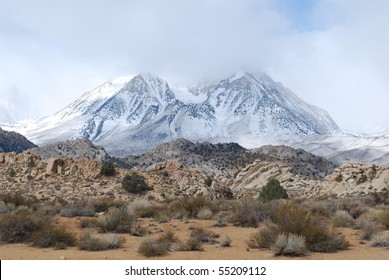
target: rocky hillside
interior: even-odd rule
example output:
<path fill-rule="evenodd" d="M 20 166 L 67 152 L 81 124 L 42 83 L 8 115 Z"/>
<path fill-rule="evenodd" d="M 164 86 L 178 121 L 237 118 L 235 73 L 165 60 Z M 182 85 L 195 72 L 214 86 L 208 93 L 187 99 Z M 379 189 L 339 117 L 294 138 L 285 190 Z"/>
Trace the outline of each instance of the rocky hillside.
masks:
<path fill-rule="evenodd" d="M 90 140 L 86 139 L 77 139 L 75 140 L 69 140 L 31 149 L 30 148 L 30 152 L 38 156 L 43 160 L 47 160 L 50 158 L 65 157 L 69 157 L 74 159 L 83 158 L 91 159 L 100 161 L 109 159 L 109 157 L 104 149 L 104 148 L 94 145 Z"/>
<path fill-rule="evenodd" d="M 163 144 L 148 152 L 140 156 L 130 156 L 124 159 L 132 166 L 140 170 L 146 169 L 150 166 L 156 163 L 168 160 L 177 160 L 189 167 L 201 170 L 209 176 L 222 176 L 228 178 L 233 178 L 241 169 L 257 160 L 272 162 L 280 162 L 288 165 L 291 169 L 291 173 L 318 179 L 323 178 L 332 172 L 337 166 L 325 159 L 306 152 L 302 150 L 298 150 L 285 146 L 264 146 L 258 149 L 250 150 L 246 149 L 235 143 L 218 144 L 214 144 L 206 142 L 200 143 L 193 143 L 184 139 L 178 139 L 178 140 Z"/>
<path fill-rule="evenodd" d="M 270 178 L 277 178 L 286 189 L 291 197 L 308 198 L 335 196 L 339 197 L 352 196 L 364 196 L 370 193 L 387 191 L 389 187 L 389 167 L 372 165 L 353 164 L 343 165 L 337 168 L 330 174 L 323 179 L 315 179 L 293 173 L 293 168 L 287 164 L 279 161 L 270 161 L 256 160 L 238 171 L 235 178 L 226 177 L 221 174 L 210 178 L 199 168 L 190 167 L 177 160 L 168 160 L 152 164 L 143 170 L 137 172 L 143 176 L 148 184 L 152 189 L 142 195 L 136 195 L 126 192 L 121 185 L 121 181 L 126 174 L 131 174 L 134 170 L 118 168 L 115 176 L 109 177 L 100 175 L 101 162 L 84 158 L 74 159 L 67 157 L 51 158 L 43 162 L 40 157 L 30 152 L 19 153 L 0 153 L 0 193 L 15 192 L 20 192 L 26 195 L 33 195 L 42 200 L 48 200 L 63 199 L 69 201 L 74 201 L 82 199 L 90 200 L 102 198 L 114 198 L 120 200 L 131 200 L 136 197 L 154 198 L 159 199 L 190 196 L 206 196 L 212 198 L 252 197 L 257 198 L 260 191 Z"/>
<path fill-rule="evenodd" d="M 22 135 L 18 133 L 6 131 L 0 128 L 0 152 L 15 152 L 19 153 L 31 148 L 37 147 L 36 145 L 31 142 L 26 138 Z"/>

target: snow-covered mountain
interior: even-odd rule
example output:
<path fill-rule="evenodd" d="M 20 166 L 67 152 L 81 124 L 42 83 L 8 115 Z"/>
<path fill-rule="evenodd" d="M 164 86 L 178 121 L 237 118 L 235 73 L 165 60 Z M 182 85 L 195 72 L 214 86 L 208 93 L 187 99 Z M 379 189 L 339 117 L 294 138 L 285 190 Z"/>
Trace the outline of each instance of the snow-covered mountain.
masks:
<path fill-rule="evenodd" d="M 85 137 L 102 146 L 112 155 L 140 154 L 162 143 L 179 138 L 185 138 L 192 141 L 227 142 L 237 142 L 247 147 L 256 147 L 266 144 L 288 144 L 301 141 L 309 136 L 340 134 L 340 129 L 324 110 L 306 103 L 288 89 L 264 74 L 257 75 L 241 72 L 215 83 L 202 83 L 196 86 L 171 88 L 167 82 L 154 75 L 144 74 L 129 78 L 106 83 L 87 93 L 58 113 L 38 120 L 17 123 L 5 128 L 15 130 L 27 136 L 30 140 L 39 145 L 80 137 Z"/>

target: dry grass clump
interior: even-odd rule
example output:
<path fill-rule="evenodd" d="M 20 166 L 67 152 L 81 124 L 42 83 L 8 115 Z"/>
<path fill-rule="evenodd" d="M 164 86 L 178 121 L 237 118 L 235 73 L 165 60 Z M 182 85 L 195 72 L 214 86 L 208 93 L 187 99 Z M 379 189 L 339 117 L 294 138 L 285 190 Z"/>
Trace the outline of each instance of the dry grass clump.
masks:
<path fill-rule="evenodd" d="M 205 209 L 206 208 L 211 209 L 212 205 L 212 201 L 204 197 L 200 196 L 195 196 L 197 197 L 182 198 L 174 200 L 170 203 L 168 209 L 169 207 L 170 212 L 174 214 L 173 218 L 197 218 L 199 213 L 201 209 Z"/>
<path fill-rule="evenodd" d="M 213 217 L 213 213 L 211 209 L 207 206 L 203 207 L 199 210 L 199 211 L 197 215 L 197 218 L 201 220 L 208 220 L 212 218 Z"/>
<path fill-rule="evenodd" d="M 214 239 L 220 237 L 220 235 L 211 231 L 205 229 L 201 227 L 195 227 L 190 229 L 191 230 L 190 237 L 198 240 L 203 243 L 212 244 L 214 244 L 218 242 Z"/>
<path fill-rule="evenodd" d="M 136 200 L 132 202 L 127 206 L 127 211 L 131 214 L 137 217 L 144 218 L 148 218 L 152 217 L 158 213 L 161 207 L 160 205 L 155 202 L 151 202 L 144 200 Z"/>
<path fill-rule="evenodd" d="M 98 234 L 94 233 L 88 233 L 90 232 L 86 233 L 80 238 L 79 245 L 80 250 L 95 251 L 100 251 L 104 250 L 121 248 L 124 244 L 126 240 L 122 237 L 118 236 L 114 234 L 106 234 L 101 237 Z"/>
<path fill-rule="evenodd" d="M 277 239 L 279 232 L 277 225 L 269 221 L 265 221 L 260 227 L 258 231 L 257 232 L 252 234 L 250 238 L 247 242 L 248 247 L 256 249 L 261 248 L 271 248 Z"/>
<path fill-rule="evenodd" d="M 378 222 L 383 225 L 383 226 L 385 229 L 389 229 L 389 210 L 383 210 L 378 216 Z"/>
<path fill-rule="evenodd" d="M 171 245 L 171 243 L 170 242 L 166 242 L 162 240 L 150 238 L 149 238 L 142 241 L 138 248 L 138 252 L 146 257 L 161 256 L 166 254 L 169 249 Z"/>
<path fill-rule="evenodd" d="M 110 198 L 102 198 L 100 199 L 99 199 L 91 201 L 92 207 L 94 208 L 94 212 L 97 213 L 107 212 L 109 208 L 110 208 L 114 207 L 119 208 L 124 205 L 123 204 L 123 203 L 114 199 Z"/>
<path fill-rule="evenodd" d="M 77 201 L 67 205 L 61 210 L 60 215 L 64 217 L 71 217 L 84 216 L 91 217 L 95 215 L 95 210 L 91 203 L 87 201 L 83 200 L 78 200 L 80 201 Z"/>
<path fill-rule="evenodd" d="M 33 233 L 31 239 L 33 243 L 33 246 L 43 248 L 50 247 L 54 247 L 58 249 L 64 249 L 70 246 L 75 246 L 76 242 L 76 238 L 74 234 L 68 231 L 64 226 L 58 227 L 49 224 Z"/>
<path fill-rule="evenodd" d="M 373 221 L 359 218 L 355 227 L 361 230 L 361 239 L 364 240 L 370 240 L 373 235 L 378 232 L 382 230 L 382 226 L 377 223 Z"/>
<path fill-rule="evenodd" d="M 195 238 L 189 238 L 185 243 L 178 241 L 176 247 L 174 248 L 178 251 L 202 251 L 204 250 L 202 244 L 202 242 Z"/>
<path fill-rule="evenodd" d="M 346 211 L 355 219 L 356 219 L 368 210 L 368 208 L 364 202 L 361 199 L 357 198 L 343 198 L 338 201 L 338 210 L 342 210 Z"/>
<path fill-rule="evenodd" d="M 354 221 L 353 217 L 349 214 L 349 212 L 342 210 L 338 210 L 334 215 L 331 220 L 334 227 L 351 227 L 354 225 Z"/>
<path fill-rule="evenodd" d="M 375 234 L 374 234 L 371 239 L 370 245 L 373 247 L 384 247 L 389 248 L 389 233 L 385 232 L 380 232 Z"/>
<path fill-rule="evenodd" d="M 227 236 L 223 238 L 220 242 L 220 246 L 224 248 L 229 247 L 231 246 L 232 240 L 230 236 Z"/>
<path fill-rule="evenodd" d="M 277 239 L 273 247 L 273 251 L 276 256 L 281 256 L 279 255 L 288 256 L 301 256 L 305 254 L 307 250 L 305 244 L 305 237 L 303 236 L 292 234 L 280 234 Z"/>
<path fill-rule="evenodd" d="M 122 207 L 123 208 L 110 208 L 107 213 L 97 218 L 97 225 L 101 232 L 105 232 L 126 233 L 130 233 L 132 226 L 135 222 L 136 218 L 128 212 L 126 208 Z"/>

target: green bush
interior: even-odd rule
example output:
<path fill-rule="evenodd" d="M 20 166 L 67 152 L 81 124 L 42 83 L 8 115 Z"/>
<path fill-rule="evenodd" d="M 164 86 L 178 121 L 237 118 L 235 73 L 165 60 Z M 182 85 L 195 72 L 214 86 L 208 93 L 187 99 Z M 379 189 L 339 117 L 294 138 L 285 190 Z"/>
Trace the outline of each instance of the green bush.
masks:
<path fill-rule="evenodd" d="M 142 176 L 136 173 L 131 173 L 133 174 L 127 175 L 125 176 L 122 181 L 122 185 L 125 190 L 131 193 L 137 193 L 145 191 L 149 189 L 149 187 L 145 181 L 145 178 Z"/>
<path fill-rule="evenodd" d="M 263 187 L 259 195 L 259 199 L 262 201 L 266 202 L 271 200 L 280 199 L 287 199 L 288 195 L 284 187 L 281 186 L 280 182 L 276 179 L 270 179 L 267 184 Z"/>
<path fill-rule="evenodd" d="M 114 164 L 112 162 L 108 161 L 103 161 L 101 166 L 100 173 L 101 175 L 106 176 L 115 176 L 116 173 Z"/>

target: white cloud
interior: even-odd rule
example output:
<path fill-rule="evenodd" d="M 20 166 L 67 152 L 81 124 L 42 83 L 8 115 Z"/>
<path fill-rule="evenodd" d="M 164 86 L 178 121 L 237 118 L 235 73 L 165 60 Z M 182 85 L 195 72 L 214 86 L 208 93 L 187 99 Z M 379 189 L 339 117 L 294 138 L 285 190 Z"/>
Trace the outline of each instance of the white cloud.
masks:
<path fill-rule="evenodd" d="M 30 95 L 31 101 L 40 114 L 48 114 L 63 107 L 86 91 L 109 79 L 124 75 L 142 72 L 152 72 L 175 82 L 212 75 L 219 77 L 241 69 L 267 72 L 306 100 L 327 110 L 343 128 L 358 131 L 371 129 L 375 126 L 383 126 L 389 121 L 389 114 L 385 107 L 389 100 L 387 76 L 389 76 L 389 39 L 387 34 L 389 5 L 387 1 L 342 1 L 328 0 L 316 1 L 305 21 L 308 25 L 304 29 L 298 28 L 294 22 L 296 15 L 288 17 L 288 10 L 280 10 L 279 1 L 262 0 L 230 1 L 213 0 L 191 1 L 121 1 L 117 0 L 107 1 L 54 1 L 2 0 L 0 7 L 0 82 L 14 82 L 22 92 Z"/>

